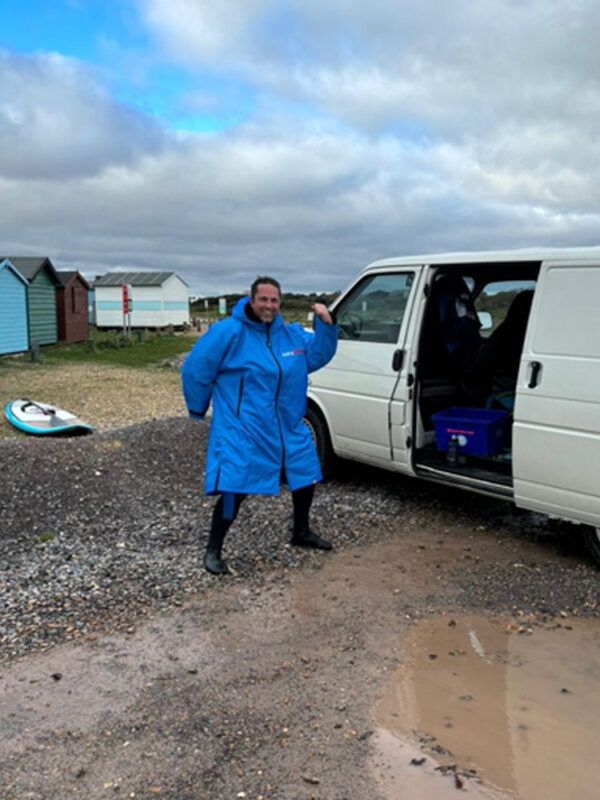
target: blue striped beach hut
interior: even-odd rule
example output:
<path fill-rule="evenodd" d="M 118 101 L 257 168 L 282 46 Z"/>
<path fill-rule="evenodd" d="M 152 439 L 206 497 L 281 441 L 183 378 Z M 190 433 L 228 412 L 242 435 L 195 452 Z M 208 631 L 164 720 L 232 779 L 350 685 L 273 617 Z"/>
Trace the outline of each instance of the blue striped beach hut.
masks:
<path fill-rule="evenodd" d="M 27 299 L 27 280 L 12 263 L 9 259 L 0 256 L 0 355 L 25 351 L 29 348 Z"/>

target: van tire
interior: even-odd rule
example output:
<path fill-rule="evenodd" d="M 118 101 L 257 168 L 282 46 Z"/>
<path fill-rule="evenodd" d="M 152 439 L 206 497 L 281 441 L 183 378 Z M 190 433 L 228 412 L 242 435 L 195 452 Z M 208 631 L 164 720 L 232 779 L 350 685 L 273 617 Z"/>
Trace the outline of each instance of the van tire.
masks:
<path fill-rule="evenodd" d="M 588 527 L 584 530 L 583 535 L 585 544 L 588 551 L 600 568 L 600 527 Z"/>
<path fill-rule="evenodd" d="M 327 424 L 322 415 L 314 406 L 309 405 L 304 416 L 304 421 L 309 429 L 315 445 L 320 464 L 323 477 L 326 480 L 332 477 L 335 472 L 337 459 L 333 450 L 330 436 Z"/>

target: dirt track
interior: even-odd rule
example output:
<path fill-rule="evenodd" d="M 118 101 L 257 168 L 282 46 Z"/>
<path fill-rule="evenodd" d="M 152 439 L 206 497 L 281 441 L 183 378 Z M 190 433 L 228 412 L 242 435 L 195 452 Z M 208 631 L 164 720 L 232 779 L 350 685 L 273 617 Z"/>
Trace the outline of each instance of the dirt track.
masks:
<path fill-rule="evenodd" d="M 316 526 L 335 540 L 332 554 L 298 552 L 288 544 L 289 497 L 248 500 L 226 546 L 235 575 L 218 580 L 203 571 L 199 562 L 210 506 L 199 489 L 206 427 L 177 418 L 73 440 L 39 442 L 24 437 L 0 442 L 3 469 L 1 563 L 4 601 L 0 629 L 5 666 L 0 675 L 1 755 L 5 798 L 121 797 L 210 800 L 246 797 L 255 800 L 372 800 L 401 797 L 417 773 L 426 781 L 406 796 L 417 798 L 454 796 L 457 777 L 473 797 L 487 795 L 465 763 L 457 760 L 450 772 L 427 770 L 436 741 L 420 730 L 391 759 L 376 704 L 390 691 L 390 680 L 409 663 L 407 636 L 419 621 L 443 615 L 495 617 L 533 637 L 557 624 L 598 615 L 598 572 L 572 542 L 573 528 L 553 526 L 535 516 L 513 512 L 508 505 L 452 493 L 369 470 L 347 469 L 340 479 L 320 487 L 314 514 Z M 428 762 L 421 768 L 409 764 L 421 751 Z"/>

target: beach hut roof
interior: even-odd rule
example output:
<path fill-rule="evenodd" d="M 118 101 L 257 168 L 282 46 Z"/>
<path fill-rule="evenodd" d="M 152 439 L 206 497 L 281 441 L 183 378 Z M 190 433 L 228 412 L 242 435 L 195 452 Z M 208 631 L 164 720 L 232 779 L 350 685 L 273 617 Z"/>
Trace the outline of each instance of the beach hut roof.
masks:
<path fill-rule="evenodd" d="M 50 259 L 46 257 L 18 257 L 8 256 L 7 258 L 28 281 L 34 280 L 40 270 L 47 267 L 55 283 L 58 283 L 56 271 Z"/>
<path fill-rule="evenodd" d="M 88 282 L 77 270 L 69 271 L 60 270 L 56 272 L 57 277 L 62 287 L 65 287 L 74 276 L 78 275 L 80 279 L 86 288 L 91 288 Z"/>
<path fill-rule="evenodd" d="M 97 278 L 93 283 L 94 287 L 109 287 L 120 286 L 127 284 L 134 286 L 161 286 L 170 278 L 176 274 L 174 271 L 142 271 L 118 272 L 109 272 L 104 275 Z M 177 276 L 186 286 L 187 283 Z"/>

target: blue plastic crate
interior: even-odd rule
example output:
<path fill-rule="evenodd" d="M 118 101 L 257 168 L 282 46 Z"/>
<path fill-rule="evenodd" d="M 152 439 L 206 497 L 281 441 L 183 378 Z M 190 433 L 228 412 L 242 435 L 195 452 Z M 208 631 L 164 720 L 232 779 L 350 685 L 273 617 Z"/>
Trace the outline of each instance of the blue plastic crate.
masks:
<path fill-rule="evenodd" d="M 460 407 L 454 406 L 435 413 L 431 416 L 434 422 L 437 448 L 441 451 L 447 451 L 449 443 L 452 437 L 456 437 L 457 445 L 457 452 L 475 455 L 492 455 L 498 453 L 504 447 L 504 423 L 508 412 L 503 410 Z"/>

